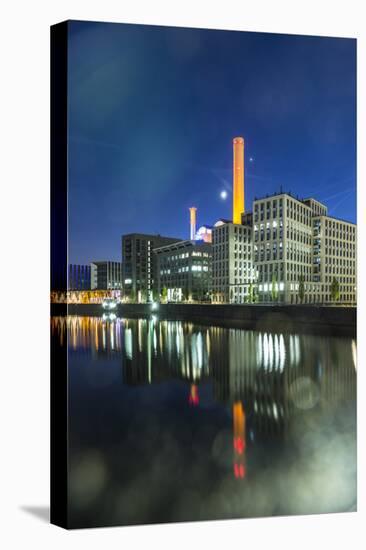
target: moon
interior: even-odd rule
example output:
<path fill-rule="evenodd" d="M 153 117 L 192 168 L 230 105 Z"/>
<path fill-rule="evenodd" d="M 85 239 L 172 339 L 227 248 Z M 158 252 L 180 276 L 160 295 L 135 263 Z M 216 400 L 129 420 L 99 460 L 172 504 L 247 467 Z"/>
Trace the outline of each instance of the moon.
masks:
<path fill-rule="evenodd" d="M 228 194 L 226 190 L 222 190 L 220 194 L 221 199 L 224 200 L 226 199 Z"/>

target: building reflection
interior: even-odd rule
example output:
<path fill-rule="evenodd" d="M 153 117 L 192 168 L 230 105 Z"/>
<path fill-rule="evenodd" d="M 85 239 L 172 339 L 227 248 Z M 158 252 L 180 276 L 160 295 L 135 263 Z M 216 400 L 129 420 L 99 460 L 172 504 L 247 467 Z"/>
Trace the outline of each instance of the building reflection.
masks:
<path fill-rule="evenodd" d="M 125 345 L 122 364 L 124 382 L 130 385 L 151 384 L 173 379 L 179 379 L 187 382 L 187 393 L 191 398 L 187 401 L 197 406 L 199 402 L 198 391 L 198 384 L 209 376 L 209 328 L 196 327 L 191 323 L 164 320 L 160 321 L 153 317 L 149 319 L 127 320 L 124 326 L 125 336 Z"/>
<path fill-rule="evenodd" d="M 76 351 L 91 355 L 95 358 L 108 356 L 112 353 L 122 351 L 122 319 L 107 316 L 104 318 L 76 316 L 58 317 L 51 317 L 51 335 L 58 338 L 60 345 L 68 345 L 70 351 Z"/>
<path fill-rule="evenodd" d="M 68 344 L 70 352 L 90 353 L 96 359 L 117 353 L 121 356 L 123 379 L 125 385 L 135 386 L 156 384 L 174 379 L 184 381 L 187 386 L 187 405 L 199 409 L 203 400 L 200 396 L 200 385 L 209 383 L 215 401 L 225 405 L 232 412 L 233 450 L 233 472 L 236 479 L 242 479 L 251 474 L 247 467 L 247 453 L 257 440 L 286 436 L 293 418 L 315 408 L 337 407 L 343 401 L 354 399 L 356 391 L 356 340 L 297 334 L 286 334 L 197 325 L 189 322 L 161 320 L 153 316 L 146 319 L 104 319 L 93 317 L 52 317 L 51 333 L 63 345 Z"/>

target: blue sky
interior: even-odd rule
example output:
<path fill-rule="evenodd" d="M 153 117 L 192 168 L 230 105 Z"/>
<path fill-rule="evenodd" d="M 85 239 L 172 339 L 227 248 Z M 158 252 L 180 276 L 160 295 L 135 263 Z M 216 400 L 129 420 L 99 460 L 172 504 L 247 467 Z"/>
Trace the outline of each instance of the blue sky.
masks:
<path fill-rule="evenodd" d="M 231 216 L 232 138 L 238 135 L 245 137 L 246 168 L 245 187 L 247 210 L 254 198 L 283 189 L 301 197 L 312 196 L 327 203 L 330 215 L 356 222 L 356 40 L 329 38 L 102 23 L 69 22 L 69 262 L 84 263 L 100 259 L 121 260 L 121 235 L 130 232 L 146 232 L 184 238 L 189 238 L 189 206 L 197 206 L 198 224 L 213 224 L 218 218 Z M 219 198 L 222 189 L 229 191 L 227 201 Z"/>

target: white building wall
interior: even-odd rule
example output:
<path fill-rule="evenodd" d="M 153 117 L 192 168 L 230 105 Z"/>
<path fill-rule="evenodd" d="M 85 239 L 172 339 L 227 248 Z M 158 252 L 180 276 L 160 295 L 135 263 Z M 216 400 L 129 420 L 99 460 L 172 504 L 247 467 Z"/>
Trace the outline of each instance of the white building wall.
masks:
<path fill-rule="evenodd" d="M 217 303 L 245 303 L 248 301 L 250 284 L 255 280 L 255 272 L 253 264 L 253 253 L 252 232 L 250 227 L 238 224 L 226 223 L 213 228 L 212 238 L 213 254 L 212 265 L 213 281 L 212 285 L 213 293 L 213 301 Z"/>
<path fill-rule="evenodd" d="M 264 303 L 332 303 L 331 294 L 331 283 L 335 277 L 340 285 L 340 296 L 339 303 L 356 303 L 356 225 L 327 216 L 327 207 L 313 199 L 301 201 L 285 193 L 253 201 L 253 227 L 228 223 L 221 223 L 214 227 L 212 235 L 213 253 L 213 300 L 217 303 L 244 303 L 248 301 L 249 287 L 253 285 L 258 295 L 258 301 Z M 302 302 L 299 294 L 300 278 L 304 282 L 304 297 Z"/>

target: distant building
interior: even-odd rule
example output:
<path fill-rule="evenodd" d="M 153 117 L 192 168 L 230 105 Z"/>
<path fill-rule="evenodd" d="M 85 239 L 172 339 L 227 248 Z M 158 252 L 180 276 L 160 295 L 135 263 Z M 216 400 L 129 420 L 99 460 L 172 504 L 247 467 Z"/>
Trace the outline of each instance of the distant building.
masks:
<path fill-rule="evenodd" d="M 153 249 L 179 241 L 181 239 L 157 235 L 135 233 L 122 236 L 122 281 L 123 295 L 139 302 L 152 299 L 154 291 L 157 291 L 156 268 L 156 259 L 153 254 Z"/>
<path fill-rule="evenodd" d="M 198 241 L 203 241 L 207 243 L 211 243 L 212 241 L 212 226 L 204 225 L 202 225 L 196 232 L 195 236 L 195 240 Z"/>
<path fill-rule="evenodd" d="M 208 301 L 211 299 L 211 292 L 212 270 L 211 266 L 212 254 L 212 248 L 211 244 L 201 241 L 187 240 L 178 242 L 154 249 L 154 253 L 157 259 L 157 291 L 160 296 L 163 288 L 167 288 L 167 297 L 168 301 L 174 301 L 178 302 L 187 300 Z"/>
<path fill-rule="evenodd" d="M 122 270 L 120 262 L 110 261 L 96 261 L 91 263 L 91 289 L 100 290 L 121 290 L 122 286 Z"/>
<path fill-rule="evenodd" d="M 69 264 L 68 269 L 68 290 L 91 290 L 91 270 L 90 265 L 85 265 Z"/>

